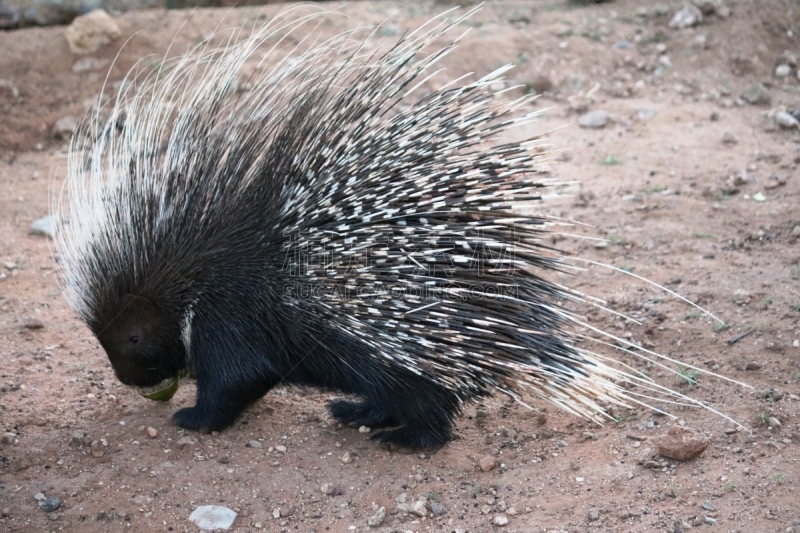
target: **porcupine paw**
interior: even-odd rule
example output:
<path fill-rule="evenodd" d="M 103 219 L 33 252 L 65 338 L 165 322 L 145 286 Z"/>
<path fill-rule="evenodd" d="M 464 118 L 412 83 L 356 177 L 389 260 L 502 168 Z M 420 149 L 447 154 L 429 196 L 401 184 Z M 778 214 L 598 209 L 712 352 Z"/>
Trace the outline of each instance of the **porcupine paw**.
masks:
<path fill-rule="evenodd" d="M 449 429 L 441 430 L 414 428 L 408 426 L 404 426 L 399 428 L 380 432 L 373 435 L 371 439 L 388 445 L 394 448 L 402 448 L 415 450 L 430 449 L 436 449 L 442 447 L 451 437 Z"/>
<path fill-rule="evenodd" d="M 393 426 L 399 425 L 393 413 L 372 403 L 367 401 L 361 402 L 352 402 L 341 400 L 328 402 L 328 407 L 331 414 L 335 419 L 345 424 L 355 426 L 366 426 L 372 428 L 381 428 Z"/>
<path fill-rule="evenodd" d="M 218 417 L 210 416 L 208 411 L 195 406 L 181 409 L 175 412 L 172 417 L 172 422 L 184 429 L 207 432 L 221 430 L 230 424 L 230 421 L 224 420 L 219 420 Z"/>

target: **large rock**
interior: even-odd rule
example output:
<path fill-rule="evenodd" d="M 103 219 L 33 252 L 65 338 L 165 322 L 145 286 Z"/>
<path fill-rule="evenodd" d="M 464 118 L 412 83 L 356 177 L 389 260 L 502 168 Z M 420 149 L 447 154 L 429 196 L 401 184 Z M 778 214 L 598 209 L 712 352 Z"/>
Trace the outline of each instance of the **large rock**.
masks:
<path fill-rule="evenodd" d="M 710 440 L 704 435 L 691 429 L 675 426 L 669 429 L 667 434 L 662 436 L 655 441 L 660 455 L 673 459 L 683 461 L 687 461 L 695 458 L 701 454 L 710 444 Z"/>
<path fill-rule="evenodd" d="M 73 53 L 83 55 L 95 52 L 120 37 L 121 32 L 115 20 L 102 9 L 98 9 L 78 17 L 66 28 L 64 34 Z"/>

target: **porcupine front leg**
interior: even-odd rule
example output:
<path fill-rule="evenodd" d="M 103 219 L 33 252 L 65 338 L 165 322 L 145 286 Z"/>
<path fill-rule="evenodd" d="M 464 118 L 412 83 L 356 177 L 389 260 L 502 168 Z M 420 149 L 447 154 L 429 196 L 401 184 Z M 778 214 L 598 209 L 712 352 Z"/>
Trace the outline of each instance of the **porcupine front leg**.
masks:
<path fill-rule="evenodd" d="M 186 429 L 208 431 L 220 430 L 231 425 L 246 408 L 261 398 L 281 381 L 281 377 L 268 367 L 263 345 L 257 349 L 258 343 L 242 338 L 237 332 L 247 328 L 237 328 L 235 324 L 229 324 L 222 321 L 215 321 L 205 325 L 193 325 L 191 344 L 191 364 L 196 378 L 197 390 L 196 405 L 178 410 L 173 416 L 173 421 L 179 426 Z"/>
<path fill-rule="evenodd" d="M 185 429 L 205 431 L 216 431 L 221 430 L 231 425 L 247 407 L 264 396 L 280 380 L 244 380 L 228 385 L 217 378 L 211 375 L 203 377 L 198 376 L 197 383 L 197 397 L 195 406 L 181 409 L 174 413 L 172 419 L 179 426 Z"/>

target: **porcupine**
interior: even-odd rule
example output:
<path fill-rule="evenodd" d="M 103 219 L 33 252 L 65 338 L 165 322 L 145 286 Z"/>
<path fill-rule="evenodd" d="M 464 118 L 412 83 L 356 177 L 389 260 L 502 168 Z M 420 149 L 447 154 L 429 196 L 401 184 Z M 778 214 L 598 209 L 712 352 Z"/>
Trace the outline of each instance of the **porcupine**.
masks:
<path fill-rule="evenodd" d="M 201 47 L 146 75 L 131 73 L 104 120 L 99 111 L 90 116 L 71 144 L 67 182 L 58 205 L 60 223 L 56 239 L 67 299 L 97 337 L 121 383 L 151 390 L 174 384 L 186 372 L 197 380 L 196 406 L 178 410 L 172 419 L 186 429 L 219 430 L 231 424 L 246 408 L 280 383 L 314 387 L 359 398 L 329 402 L 330 413 L 341 422 L 381 429 L 371 438 L 407 448 L 436 448 L 452 438 L 454 419 L 466 403 L 499 391 L 518 399 L 533 393 L 575 414 L 597 420 L 606 416 L 598 403 L 640 402 L 620 383 L 648 384 L 644 378 L 620 371 L 575 345 L 568 326 L 582 322 L 560 304 L 577 293 L 545 279 L 543 271 L 566 269 L 560 253 L 546 244 L 550 220 L 515 208 L 538 199 L 548 181 L 542 172 L 544 138 L 500 142 L 503 132 L 531 121 L 537 113 L 522 112 L 529 98 L 499 101 L 490 89 L 510 67 L 504 67 L 474 82 L 447 85 L 406 105 L 436 62 L 454 47 L 458 39 L 423 56 L 435 39 L 464 20 L 435 19 L 378 54 L 352 32 L 320 44 L 284 46 L 293 29 L 320 15 L 295 18 L 284 14 L 241 41 L 213 49 Z M 244 66 L 267 41 L 273 46 L 256 75 L 244 76 Z"/>

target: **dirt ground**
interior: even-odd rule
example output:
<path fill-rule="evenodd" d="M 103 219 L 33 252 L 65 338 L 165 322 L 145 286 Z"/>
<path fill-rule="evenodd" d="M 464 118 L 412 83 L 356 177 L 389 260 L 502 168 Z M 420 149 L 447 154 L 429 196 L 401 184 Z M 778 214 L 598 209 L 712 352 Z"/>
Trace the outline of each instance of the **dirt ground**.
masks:
<path fill-rule="evenodd" d="M 79 73 L 59 26 L 0 33 L 0 210 L 0 492 L 0 531 L 197 531 L 187 517 L 197 505 L 224 505 L 238 512 L 232 531 L 407 531 L 488 532 L 677 531 L 800 532 L 800 132 L 775 125 L 775 113 L 800 108 L 800 85 L 795 64 L 786 78 L 774 75 L 777 64 L 791 62 L 783 51 L 800 52 L 800 10 L 792 0 L 719 2 L 699 26 L 679 30 L 668 27 L 681 2 L 622 1 L 585 5 L 553 1 L 491 1 L 470 21 L 471 31 L 444 64 L 452 77 L 470 71 L 484 74 L 506 63 L 516 63 L 508 81 L 544 94 L 531 105 L 545 110 L 535 132 L 552 131 L 554 177 L 576 184 L 570 194 L 544 201 L 539 209 L 591 225 L 582 233 L 603 237 L 606 242 L 553 238 L 561 248 L 662 283 L 722 318 L 727 328 L 656 288 L 618 272 L 593 266 L 569 283 L 642 322 L 640 327 L 599 311 L 588 315 L 595 325 L 644 346 L 753 386 L 749 388 L 702 375 L 695 386 L 665 371 L 649 368 L 655 380 L 704 401 L 742 424 L 743 428 L 700 408 L 671 408 L 678 421 L 641 409 L 617 412 L 617 422 L 600 427 L 534 401 L 534 412 L 496 397 L 485 405 L 470 405 L 458 422 L 458 438 L 435 453 L 400 454 L 386 450 L 355 429 L 341 427 L 325 413 L 326 393 L 276 389 L 221 435 L 189 433 L 169 424 L 170 413 L 193 402 L 193 385 L 184 386 L 166 405 L 148 401 L 116 381 L 101 347 L 61 297 L 49 239 L 31 232 L 31 222 L 47 214 L 50 186 L 58 187 L 66 170 L 66 142 L 52 133 L 57 119 L 78 115 L 98 94 L 114 57 L 108 80 L 112 88 L 138 58 L 193 44 L 218 28 L 254 22 L 257 8 L 130 12 L 118 18 L 123 37 L 92 56 L 99 61 Z M 347 14 L 324 32 L 384 22 L 387 40 L 448 7 L 430 2 L 353 2 L 326 6 Z M 655 456 L 656 440 L 678 422 L 708 435 L 712 444 L 699 458 L 684 463 Z M 578 127 L 578 116 L 590 110 L 607 110 L 609 122 L 601 129 Z M 759 81 L 771 100 L 763 105 L 748 105 L 740 96 Z M 63 500 L 55 512 L 40 510 L 36 494 Z M 424 513 L 408 513 L 397 505 L 426 501 Z M 491 455 L 497 467 L 485 472 L 478 465 Z M 639 369 L 648 370 L 642 363 L 604 348 Z"/>

